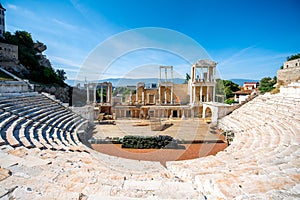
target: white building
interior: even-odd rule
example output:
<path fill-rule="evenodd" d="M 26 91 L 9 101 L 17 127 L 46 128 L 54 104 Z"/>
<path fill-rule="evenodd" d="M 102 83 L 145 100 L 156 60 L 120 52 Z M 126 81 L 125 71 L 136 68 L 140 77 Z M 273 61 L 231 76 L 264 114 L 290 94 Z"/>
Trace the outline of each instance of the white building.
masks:
<path fill-rule="evenodd" d="M 7 10 L 3 7 L 1 3 L 0 4 L 0 37 L 4 37 L 5 29 L 5 12 Z"/>

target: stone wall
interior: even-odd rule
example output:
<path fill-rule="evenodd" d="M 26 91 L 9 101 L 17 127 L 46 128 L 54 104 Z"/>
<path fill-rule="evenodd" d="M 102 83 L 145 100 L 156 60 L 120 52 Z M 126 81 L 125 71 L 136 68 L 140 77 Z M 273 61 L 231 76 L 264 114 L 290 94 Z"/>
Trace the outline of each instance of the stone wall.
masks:
<path fill-rule="evenodd" d="M 13 45 L 0 42 L 0 59 L 1 61 L 5 61 L 18 60 L 18 47 L 17 45 Z"/>
<path fill-rule="evenodd" d="M 176 96 L 177 96 L 180 101 L 181 104 L 188 104 L 189 102 L 189 95 L 187 95 L 188 93 L 188 84 L 174 84 L 174 92 Z"/>
<path fill-rule="evenodd" d="M 278 70 L 277 74 L 278 84 L 282 85 L 286 85 L 292 82 L 298 82 L 296 81 L 300 80 L 300 67 L 294 67 L 290 68 L 282 69 Z"/>
<path fill-rule="evenodd" d="M 69 103 L 70 101 L 70 88 L 68 87 L 61 87 L 49 86 L 39 85 L 35 85 L 34 91 L 35 90 L 37 92 L 42 93 L 40 92 L 45 92 L 55 96 L 55 98 L 59 100 L 64 103 Z"/>
<path fill-rule="evenodd" d="M 284 69 L 292 68 L 297 67 L 299 67 L 300 65 L 300 59 L 293 59 L 295 60 L 291 60 L 284 63 L 283 68 Z"/>
<path fill-rule="evenodd" d="M 0 93 L 16 93 L 29 92 L 30 90 L 30 89 L 28 85 L 28 84 L 17 81 L 1 81 L 0 84 Z"/>

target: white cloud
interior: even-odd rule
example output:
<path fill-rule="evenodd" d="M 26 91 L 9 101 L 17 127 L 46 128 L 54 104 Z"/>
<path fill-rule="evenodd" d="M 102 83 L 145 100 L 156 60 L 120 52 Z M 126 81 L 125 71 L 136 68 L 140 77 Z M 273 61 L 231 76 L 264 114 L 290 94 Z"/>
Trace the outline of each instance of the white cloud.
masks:
<path fill-rule="evenodd" d="M 262 77 L 271 76 L 271 77 L 276 75 L 279 68 L 285 60 L 286 56 L 291 54 L 289 53 L 280 53 L 271 51 L 266 49 L 262 49 L 257 47 L 252 46 L 241 50 L 236 53 L 233 53 L 228 59 L 228 55 L 223 57 L 225 59 L 219 58 L 220 62 L 217 66 L 220 71 L 220 73 L 224 79 L 239 78 L 257 79 L 261 79 Z"/>
<path fill-rule="evenodd" d="M 51 20 L 51 21 L 63 27 L 63 28 L 70 29 L 77 29 L 77 27 L 76 26 L 62 21 L 54 18 L 52 19 Z"/>
<path fill-rule="evenodd" d="M 49 57 L 51 61 L 59 63 L 65 65 L 72 66 L 72 67 L 77 69 L 78 70 L 80 68 L 81 64 L 76 62 L 72 60 L 66 59 L 61 57 L 55 56 L 49 56 Z"/>
<path fill-rule="evenodd" d="M 17 10 L 18 8 L 16 5 L 12 4 L 7 4 L 7 6 L 6 7 L 11 10 Z"/>

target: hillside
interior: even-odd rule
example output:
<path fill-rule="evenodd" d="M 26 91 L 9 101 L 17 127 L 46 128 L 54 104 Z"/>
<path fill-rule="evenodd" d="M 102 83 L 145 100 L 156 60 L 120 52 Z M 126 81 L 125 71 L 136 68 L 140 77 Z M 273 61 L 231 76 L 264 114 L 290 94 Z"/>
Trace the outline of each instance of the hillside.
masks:
<path fill-rule="evenodd" d="M 66 79 L 64 70 L 54 70 L 50 62 L 43 53 L 48 47 L 42 43 L 38 41 L 34 42 L 32 38 L 31 34 L 25 31 L 17 31 L 13 34 L 9 32 L 5 32 L 4 37 L 0 39 L 1 43 L 13 44 L 18 46 L 18 55 L 19 59 L 18 61 L 12 60 L 9 65 L 1 61 L 0 60 L 0 65 L 15 75 L 24 79 L 28 79 L 32 83 L 47 84 L 64 87 L 65 85 L 64 80 Z"/>

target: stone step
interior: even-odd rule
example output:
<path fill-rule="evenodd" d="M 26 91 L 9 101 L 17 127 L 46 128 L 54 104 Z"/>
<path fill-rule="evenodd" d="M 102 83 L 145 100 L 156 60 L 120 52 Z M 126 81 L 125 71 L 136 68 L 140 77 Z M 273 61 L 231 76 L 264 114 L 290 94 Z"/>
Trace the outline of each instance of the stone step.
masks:
<path fill-rule="evenodd" d="M 5 132 L 7 141 L 12 147 L 16 147 L 21 145 L 19 141 L 17 139 L 15 135 L 16 128 L 20 122 L 24 121 L 25 119 L 26 118 L 18 117 L 20 118 L 16 118 L 7 129 Z"/>

